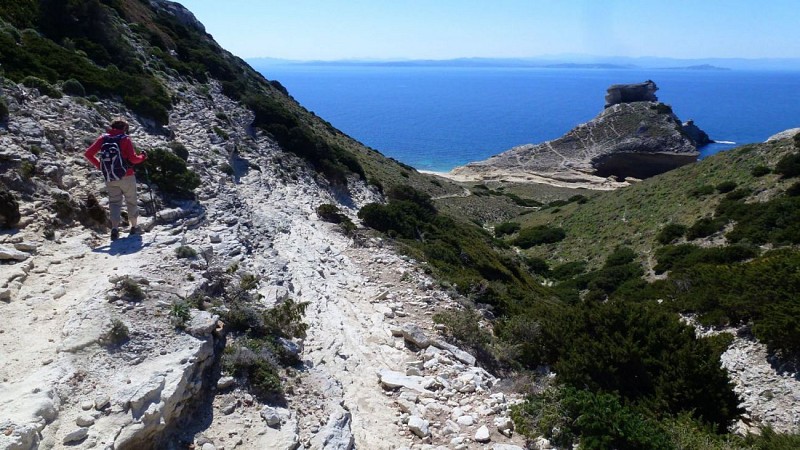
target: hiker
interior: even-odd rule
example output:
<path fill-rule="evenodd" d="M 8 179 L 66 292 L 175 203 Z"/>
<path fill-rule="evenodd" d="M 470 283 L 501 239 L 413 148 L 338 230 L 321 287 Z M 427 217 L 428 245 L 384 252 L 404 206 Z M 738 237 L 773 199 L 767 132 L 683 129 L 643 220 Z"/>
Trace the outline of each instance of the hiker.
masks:
<path fill-rule="evenodd" d="M 85 152 L 85 158 L 101 171 L 105 180 L 109 198 L 109 205 L 111 220 L 111 240 L 118 240 L 121 216 L 122 199 L 124 195 L 130 226 L 130 234 L 136 234 L 140 231 L 137 227 L 138 214 L 136 190 L 136 182 L 133 165 L 141 163 L 147 159 L 147 154 L 143 151 L 137 154 L 128 135 L 129 125 L 124 119 L 118 118 L 113 121 L 108 132 L 100 136 Z M 99 152 L 99 161 L 97 157 Z"/>

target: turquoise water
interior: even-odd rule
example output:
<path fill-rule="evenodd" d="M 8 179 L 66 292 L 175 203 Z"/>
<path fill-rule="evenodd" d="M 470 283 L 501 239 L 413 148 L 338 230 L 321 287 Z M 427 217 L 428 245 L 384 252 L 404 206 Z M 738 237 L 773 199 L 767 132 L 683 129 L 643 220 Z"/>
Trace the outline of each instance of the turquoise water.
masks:
<path fill-rule="evenodd" d="M 779 131 L 800 126 L 800 72 L 710 71 L 673 70 L 601 70 L 591 69 L 378 67 L 276 66 L 259 70 L 268 78 L 280 81 L 301 104 L 360 142 L 421 170 L 446 171 L 469 162 L 483 159 L 518 145 L 541 142 L 559 137 L 577 125 L 593 118 L 603 109 L 606 88 L 611 84 L 641 82 L 651 78 L 657 83 L 659 100 L 671 105 L 678 117 L 685 121 L 691 118 L 714 139 L 735 144 L 712 144 L 703 149 L 703 156 L 746 143 L 760 142 Z"/>

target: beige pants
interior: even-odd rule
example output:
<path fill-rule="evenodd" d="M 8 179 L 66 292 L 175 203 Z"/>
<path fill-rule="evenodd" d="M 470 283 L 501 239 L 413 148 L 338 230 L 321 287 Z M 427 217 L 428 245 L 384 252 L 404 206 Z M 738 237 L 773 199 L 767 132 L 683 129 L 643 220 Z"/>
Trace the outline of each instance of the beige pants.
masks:
<path fill-rule="evenodd" d="M 135 224 L 138 217 L 138 213 L 136 189 L 136 181 L 135 176 L 131 175 L 115 181 L 110 181 L 106 184 L 109 197 L 109 205 L 112 224 L 119 224 L 121 220 L 121 209 L 123 196 L 124 196 L 129 220 Z"/>

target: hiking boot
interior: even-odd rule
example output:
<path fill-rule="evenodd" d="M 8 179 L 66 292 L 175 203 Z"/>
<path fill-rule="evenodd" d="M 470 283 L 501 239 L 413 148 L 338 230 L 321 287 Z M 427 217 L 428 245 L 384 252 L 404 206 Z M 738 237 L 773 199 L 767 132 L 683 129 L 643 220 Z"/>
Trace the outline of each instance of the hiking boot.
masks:
<path fill-rule="evenodd" d="M 113 241 L 118 239 L 119 237 L 119 232 L 118 228 L 112 228 L 111 233 L 111 240 Z"/>
<path fill-rule="evenodd" d="M 129 231 L 129 234 L 132 235 L 142 234 L 142 230 L 137 226 L 132 226 Z"/>

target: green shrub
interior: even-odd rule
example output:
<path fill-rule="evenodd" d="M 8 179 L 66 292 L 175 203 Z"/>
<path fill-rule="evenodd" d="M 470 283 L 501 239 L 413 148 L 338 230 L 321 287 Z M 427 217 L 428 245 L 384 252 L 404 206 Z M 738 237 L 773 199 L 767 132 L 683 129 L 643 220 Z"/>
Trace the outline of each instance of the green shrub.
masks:
<path fill-rule="evenodd" d="M 550 269 L 548 263 L 544 259 L 536 257 L 530 257 L 525 259 L 525 262 L 529 270 L 534 273 L 544 276 L 546 276 L 550 273 Z"/>
<path fill-rule="evenodd" d="M 104 334 L 101 339 L 103 341 L 107 344 L 113 346 L 121 345 L 129 339 L 129 329 L 120 319 L 112 319 L 109 329 Z"/>
<path fill-rule="evenodd" d="M 687 240 L 692 240 L 707 237 L 722 230 L 727 222 L 727 221 L 721 218 L 713 218 L 707 217 L 700 219 L 687 229 L 686 236 Z"/>
<path fill-rule="evenodd" d="M 664 294 L 673 298 L 675 307 L 681 311 L 695 312 L 702 323 L 709 325 L 733 325 L 752 323 L 752 329 L 757 338 L 766 344 L 770 351 L 778 351 L 790 355 L 800 354 L 800 328 L 796 319 L 800 313 L 800 302 L 796 294 L 800 288 L 800 276 L 796 269 L 800 264 L 800 252 L 790 249 L 772 251 L 754 259 L 740 264 L 706 264 L 694 265 L 673 273 L 665 284 L 668 291 Z"/>
<path fill-rule="evenodd" d="M 4 97 L 0 96 L 0 123 L 4 123 L 8 121 L 10 112 L 9 113 L 9 108 L 7 102 Z"/>
<path fill-rule="evenodd" d="M 265 339 L 241 338 L 225 349 L 222 358 L 222 366 L 225 371 L 238 378 L 242 379 L 254 394 L 263 401 L 280 401 L 283 397 L 283 389 L 279 374 L 279 366 L 274 345 Z"/>
<path fill-rule="evenodd" d="M 193 248 L 189 246 L 185 245 L 181 245 L 175 249 L 175 254 L 179 259 L 190 258 L 195 258 L 197 255 L 197 251 Z"/>
<path fill-rule="evenodd" d="M 193 191 L 201 184 L 200 177 L 193 171 L 188 168 L 185 161 L 181 158 L 173 153 L 163 149 L 157 148 L 148 152 L 148 159 L 141 165 L 148 170 L 150 181 L 157 185 L 162 193 L 179 198 L 194 198 Z"/>
<path fill-rule="evenodd" d="M 213 126 L 212 130 L 215 134 L 224 140 L 228 140 L 229 138 L 229 134 L 217 126 Z"/>
<path fill-rule="evenodd" d="M 172 303 L 169 314 L 171 324 L 175 327 L 181 329 L 185 328 L 186 324 L 191 318 L 190 307 L 188 303 L 182 300 L 177 300 Z"/>
<path fill-rule="evenodd" d="M 724 181 L 726 182 L 719 183 L 716 187 L 717 192 L 722 193 L 727 193 L 732 191 L 737 188 L 737 183 L 732 181 Z"/>
<path fill-rule="evenodd" d="M 561 228 L 544 225 L 540 225 L 529 228 L 523 229 L 519 232 L 518 237 L 512 241 L 513 245 L 526 249 L 537 245 L 553 243 L 563 240 L 566 236 L 565 231 Z"/>
<path fill-rule="evenodd" d="M 73 96 L 82 97 L 86 97 L 86 91 L 84 87 L 78 80 L 72 78 L 65 81 L 62 86 L 62 90 L 65 94 Z"/>
<path fill-rule="evenodd" d="M 25 160 L 20 163 L 20 174 L 24 179 L 29 180 L 35 175 L 36 171 L 36 165 L 29 161 Z"/>
<path fill-rule="evenodd" d="M 621 301 L 583 302 L 568 308 L 552 309 L 541 315 L 546 359 L 552 364 L 561 384 L 595 392 L 617 392 L 626 404 L 641 405 L 662 414 L 688 413 L 723 432 L 739 412 L 738 401 L 726 372 L 720 364 L 708 342 L 696 339 L 693 328 L 682 323 L 676 314 L 662 309 L 654 303 L 637 303 Z"/>
<path fill-rule="evenodd" d="M 13 228 L 17 226 L 21 218 L 19 203 L 13 194 L 0 185 L 0 228 Z"/>
<path fill-rule="evenodd" d="M 466 309 L 454 309 L 448 310 L 435 314 L 433 317 L 434 322 L 445 325 L 446 329 L 447 335 L 462 343 L 474 349 L 484 348 L 493 338 L 492 334 L 479 326 L 482 318 L 479 312 L 471 307 Z"/>
<path fill-rule="evenodd" d="M 60 91 L 59 91 L 46 81 L 34 76 L 29 76 L 22 79 L 22 84 L 27 87 L 36 89 L 43 95 L 56 99 L 63 97 Z"/>
<path fill-rule="evenodd" d="M 316 212 L 320 219 L 327 222 L 334 223 L 340 223 L 342 216 L 339 209 L 336 205 L 330 204 L 322 204 L 317 207 Z"/>
<path fill-rule="evenodd" d="M 140 301 L 145 298 L 145 294 L 138 282 L 135 279 L 125 276 L 118 281 L 116 286 L 119 291 L 124 298 L 130 301 Z"/>
<path fill-rule="evenodd" d="M 669 223 L 662 228 L 659 232 L 656 237 L 657 242 L 663 245 L 669 244 L 682 237 L 686 234 L 687 227 L 683 225 L 674 223 Z"/>
<path fill-rule="evenodd" d="M 791 178 L 800 175 L 800 153 L 794 153 L 783 156 L 776 165 L 774 172 L 781 175 L 784 178 Z"/>
<path fill-rule="evenodd" d="M 730 264 L 744 261 L 756 257 L 759 253 L 757 249 L 749 246 L 739 245 L 733 245 L 722 247 L 715 247 L 703 248 L 689 244 L 684 244 L 675 246 L 667 246 L 657 249 L 655 253 L 655 257 L 659 263 L 653 268 L 656 273 L 662 273 L 668 270 L 688 268 L 701 264 Z"/>
<path fill-rule="evenodd" d="M 712 194 L 715 190 L 714 186 L 710 185 L 702 185 L 694 188 L 689 191 L 689 196 L 695 198 L 706 196 Z"/>
<path fill-rule="evenodd" d="M 167 145 L 173 152 L 176 155 L 185 161 L 188 161 L 189 156 L 189 152 L 185 145 L 179 142 L 172 142 Z"/>
<path fill-rule="evenodd" d="M 790 186 L 786 189 L 785 194 L 790 197 L 796 197 L 800 196 L 800 182 L 796 182 Z"/>
<path fill-rule="evenodd" d="M 800 448 L 800 434 L 783 434 L 777 433 L 769 427 L 762 428 L 760 434 L 749 434 L 745 440 L 745 445 L 754 450 L 792 450 Z"/>
<path fill-rule="evenodd" d="M 588 266 L 587 262 L 583 261 L 576 261 L 562 264 L 554 267 L 551 272 L 552 279 L 560 280 L 565 280 L 585 272 Z"/>
<path fill-rule="evenodd" d="M 716 214 L 735 222 L 733 229 L 725 235 L 730 242 L 748 242 L 757 244 L 772 243 L 777 245 L 794 244 L 800 243 L 800 197 L 787 195 L 776 197 L 766 202 L 758 202 L 746 203 L 742 201 L 723 201 L 718 205 Z"/>
<path fill-rule="evenodd" d="M 230 176 L 234 175 L 234 170 L 232 166 L 228 163 L 224 163 L 220 165 L 220 171 Z"/>
<path fill-rule="evenodd" d="M 768 174 L 772 172 L 772 170 L 768 167 L 764 165 L 756 165 L 751 171 L 751 175 L 754 177 L 760 177 Z"/>
<path fill-rule="evenodd" d="M 581 449 L 602 450 L 606 449 L 657 450 L 669 450 L 673 448 L 668 437 L 659 426 L 658 422 L 625 405 L 617 395 L 605 393 L 597 393 L 569 388 L 564 388 L 554 395 L 546 396 L 541 395 L 531 398 L 519 407 L 515 408 L 517 420 L 530 422 L 523 428 L 532 428 L 550 439 L 561 448 L 569 448 L 579 442 Z M 555 396 L 556 405 L 546 405 L 545 401 L 552 401 Z"/>
<path fill-rule="evenodd" d="M 495 226 L 494 232 L 497 237 L 500 237 L 513 234 L 517 232 L 521 229 L 521 224 L 517 222 L 505 222 Z"/>
<path fill-rule="evenodd" d="M 622 246 L 618 246 L 612 253 L 607 256 L 604 267 L 609 268 L 609 267 L 620 266 L 630 263 L 634 261 L 637 255 L 631 248 Z"/>

